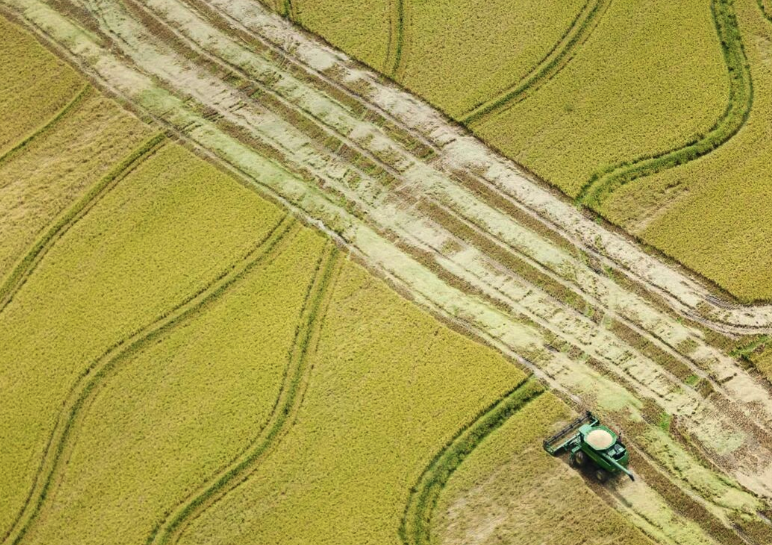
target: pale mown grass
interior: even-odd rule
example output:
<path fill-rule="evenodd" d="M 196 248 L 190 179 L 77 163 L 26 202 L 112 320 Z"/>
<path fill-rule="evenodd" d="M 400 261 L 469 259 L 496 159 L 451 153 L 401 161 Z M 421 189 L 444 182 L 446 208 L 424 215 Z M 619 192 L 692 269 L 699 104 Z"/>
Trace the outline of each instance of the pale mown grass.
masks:
<path fill-rule="evenodd" d="M 325 239 L 306 228 L 288 242 L 274 261 L 265 268 L 258 267 L 199 314 L 122 364 L 120 370 L 110 377 L 78 429 L 77 442 L 57 494 L 29 536 L 29 543 L 144 543 L 160 516 L 227 463 L 254 440 L 274 406 L 288 361 L 300 315 Z"/>
<path fill-rule="evenodd" d="M 17 144 L 44 125 L 72 100 L 83 87 L 86 82 L 75 71 L 48 51 L 30 35 L 0 15 L 0 81 L 0 157 Z"/>
<path fill-rule="evenodd" d="M 297 10 L 296 22 L 323 37 L 333 45 L 349 53 L 361 61 L 378 70 L 385 70 L 389 43 L 391 4 L 397 0 L 364 0 L 340 2 L 333 0 L 293 0 L 292 4 Z"/>
<path fill-rule="evenodd" d="M 62 403 L 75 378 L 109 347 L 125 338 L 216 278 L 226 268 L 241 257 L 280 220 L 281 212 L 178 146 L 169 145 L 147 160 L 109 193 L 53 247 L 0 318 L 0 382 L 4 397 L 0 409 L 0 463 L 3 485 L 0 489 L 0 530 L 5 531 L 23 504 Z"/>
<path fill-rule="evenodd" d="M 432 456 L 473 416 L 524 379 L 524 374 L 503 360 L 501 356 L 451 331 L 390 291 L 386 286 L 355 265 L 347 264 L 341 272 L 325 319 L 307 391 L 297 419 L 287 436 L 246 482 L 191 524 L 181 543 L 379 544 L 396 543 L 400 521 L 411 488 Z"/>
<path fill-rule="evenodd" d="M 620 515 L 587 488 L 580 476 L 563 462 L 547 455 L 541 448 L 541 440 L 551 432 L 557 422 L 569 418 L 567 407 L 551 394 L 545 393 L 522 408 L 501 427 L 489 436 L 463 461 L 452 475 L 441 495 L 435 513 L 433 533 L 437 543 L 445 545 L 481 545 L 507 543 L 547 543 L 557 545 L 623 543 L 627 545 L 639 545 L 652 543 Z"/>
<path fill-rule="evenodd" d="M 425 98 L 454 118 L 490 99 L 521 80 L 543 59 L 571 25 L 587 0 L 568 0 L 554 1 L 528 0 L 515 2 L 498 0 L 482 3 L 472 0 L 447 0 L 436 2 L 407 1 L 410 24 L 405 30 L 406 49 L 403 85 Z"/>
<path fill-rule="evenodd" d="M 735 6 L 754 85 L 754 102 L 748 121 L 737 135 L 719 149 L 699 160 L 636 182 L 617 191 L 606 205 L 604 212 L 654 246 L 705 276 L 744 301 L 772 300 L 772 224 L 769 220 L 772 203 L 772 111 L 772 23 L 764 18 L 758 6 L 751 2 L 736 2 Z"/>
<path fill-rule="evenodd" d="M 474 129 L 485 141 L 527 166 L 574 197 L 595 172 L 616 163 L 680 146 L 699 134 L 707 132 L 723 112 L 728 101 L 728 76 L 711 11 L 711 0 L 662 1 L 641 3 L 629 0 L 613 1 L 593 34 L 562 72 L 533 96 L 510 109 L 488 118 Z"/>
<path fill-rule="evenodd" d="M 115 164 L 150 136 L 151 130 L 116 104 L 92 91 L 78 106 L 51 129 L 0 164 L 0 245 L 0 279 L 6 277 L 10 270 L 49 224 L 101 178 Z"/>

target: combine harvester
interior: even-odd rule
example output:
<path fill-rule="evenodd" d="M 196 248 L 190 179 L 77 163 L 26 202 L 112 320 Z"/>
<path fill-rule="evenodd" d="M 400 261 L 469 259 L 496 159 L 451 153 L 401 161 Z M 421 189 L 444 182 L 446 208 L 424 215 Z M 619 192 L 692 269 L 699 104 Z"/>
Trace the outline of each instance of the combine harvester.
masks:
<path fill-rule="evenodd" d="M 585 467 L 589 461 L 595 466 L 595 475 L 598 481 L 604 482 L 612 475 L 622 472 L 629 476 L 631 480 L 635 480 L 634 475 L 628 470 L 629 454 L 620 437 L 609 428 L 600 424 L 599 420 L 589 410 L 585 415 L 575 420 L 556 434 L 546 439 L 543 444 L 545 451 L 556 457 L 563 452 L 570 452 L 569 463 L 575 467 Z"/>

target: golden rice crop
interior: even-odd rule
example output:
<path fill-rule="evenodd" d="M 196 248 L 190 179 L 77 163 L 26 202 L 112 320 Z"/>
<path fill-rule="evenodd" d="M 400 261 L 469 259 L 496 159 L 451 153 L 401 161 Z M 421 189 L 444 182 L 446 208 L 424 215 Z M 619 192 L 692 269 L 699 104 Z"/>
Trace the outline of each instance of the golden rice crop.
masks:
<path fill-rule="evenodd" d="M 442 491 L 434 516 L 433 532 L 436 542 L 446 545 L 459 545 L 467 543 L 470 535 L 477 536 L 477 544 L 515 543 L 549 543 L 554 545 L 581 543 L 602 545 L 609 542 L 641 545 L 651 543 L 626 519 L 607 505 L 586 486 L 579 475 L 562 461 L 546 455 L 541 447 L 541 440 L 550 433 L 558 421 L 569 419 L 568 408 L 553 395 L 547 392 L 524 406 L 482 441 L 472 453 L 464 458 Z"/>
<path fill-rule="evenodd" d="M 727 71 L 711 11 L 711 0 L 688 0 L 681 2 L 640 2 L 622 0 L 612 2 L 594 32 L 569 64 L 549 83 L 532 96 L 509 109 L 486 118 L 473 129 L 485 141 L 528 167 L 572 196 L 576 195 L 595 172 L 613 164 L 677 147 L 707 132 L 721 115 L 729 99 Z"/>
<path fill-rule="evenodd" d="M 504 0 L 497 0 L 481 4 L 473 0 L 448 0 L 441 2 L 421 2 L 405 0 L 409 23 L 404 30 L 403 76 L 400 80 L 407 88 L 425 98 L 454 118 L 490 99 L 524 78 L 550 51 L 572 24 L 587 0 L 548 1 L 530 0 L 514 3 Z"/>
<path fill-rule="evenodd" d="M 454 333 L 395 294 L 356 265 L 347 262 L 336 282 L 311 370 L 309 385 L 295 423 L 273 453 L 257 467 L 251 477 L 192 523 L 180 543 L 209 543 L 215 539 L 226 542 L 255 543 L 373 544 L 394 543 L 410 489 L 436 451 L 455 435 L 456 431 L 483 408 L 524 380 L 524 375 L 491 350 Z"/>
<path fill-rule="evenodd" d="M 48 51 L 29 34 L 0 15 L 0 35 L 2 39 L 0 50 L 0 139 L 0 157 L 20 142 L 45 125 L 78 94 L 85 84 L 84 80 L 71 68 Z"/>
<path fill-rule="evenodd" d="M 288 239 L 272 262 L 252 271 L 202 311 L 121 364 L 117 372 L 110 376 L 79 426 L 75 447 L 55 496 L 28 537 L 28 543 L 144 543 L 161 516 L 249 445 L 259 432 L 274 407 L 287 366 L 298 323 L 325 239 L 310 229 L 303 229 L 300 234 Z"/>
<path fill-rule="evenodd" d="M 0 216 L 4 217 L 0 225 L 0 279 L 6 277 L 10 270 L 46 227 L 110 169 L 112 165 L 128 154 L 150 135 L 149 128 L 121 109 L 118 105 L 93 91 L 56 125 L 0 164 Z"/>
<path fill-rule="evenodd" d="M 364 0 L 341 2 L 326 0 L 292 0 L 291 4 L 296 12 L 295 22 L 327 39 L 331 44 L 349 53 L 361 61 L 378 70 L 386 70 L 387 55 L 391 25 L 390 18 L 393 0 Z"/>
<path fill-rule="evenodd" d="M 5 531 L 22 506 L 63 400 L 79 374 L 105 351 L 204 286 L 240 257 L 279 221 L 281 212 L 215 169 L 176 145 L 168 145 L 143 163 L 109 193 L 51 249 L 10 305 L 0 315 L 0 383 L 3 389 L 3 402 L 0 406 L 0 463 L 3 485 L 0 489 L 0 528 Z"/>
<path fill-rule="evenodd" d="M 769 137 L 772 126 L 772 79 L 768 67 L 772 46 L 772 23 L 764 17 L 757 4 L 737 2 L 735 6 L 753 81 L 754 97 L 749 119 L 738 134 L 712 153 L 700 159 L 625 186 L 615 192 L 604 208 L 604 213 L 649 243 L 693 269 L 744 301 L 772 300 L 772 223 L 768 221 L 770 196 L 772 192 L 772 174 L 769 165 L 772 160 L 772 141 Z"/>

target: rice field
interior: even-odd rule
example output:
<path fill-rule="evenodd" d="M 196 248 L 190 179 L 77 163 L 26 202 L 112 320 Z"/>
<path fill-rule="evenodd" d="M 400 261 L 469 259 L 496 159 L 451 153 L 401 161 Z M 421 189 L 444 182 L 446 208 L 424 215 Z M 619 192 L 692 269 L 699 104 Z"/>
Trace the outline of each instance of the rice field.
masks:
<path fill-rule="evenodd" d="M 30 35 L 5 18 L 0 16 L 0 34 L 3 40 L 0 49 L 0 123 L 0 161 L 13 149 L 55 120 L 56 116 L 72 102 L 84 88 L 86 82 L 75 70 L 51 54 Z"/>

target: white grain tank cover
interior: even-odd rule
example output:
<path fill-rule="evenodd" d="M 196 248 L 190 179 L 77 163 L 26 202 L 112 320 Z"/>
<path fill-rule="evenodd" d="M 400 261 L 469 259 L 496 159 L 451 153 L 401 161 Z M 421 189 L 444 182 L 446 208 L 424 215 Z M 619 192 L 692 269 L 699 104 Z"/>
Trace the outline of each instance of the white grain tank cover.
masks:
<path fill-rule="evenodd" d="M 594 450 L 604 450 L 612 446 L 615 441 L 613 435 L 607 431 L 602 429 L 594 429 L 587 434 L 585 440 Z"/>

